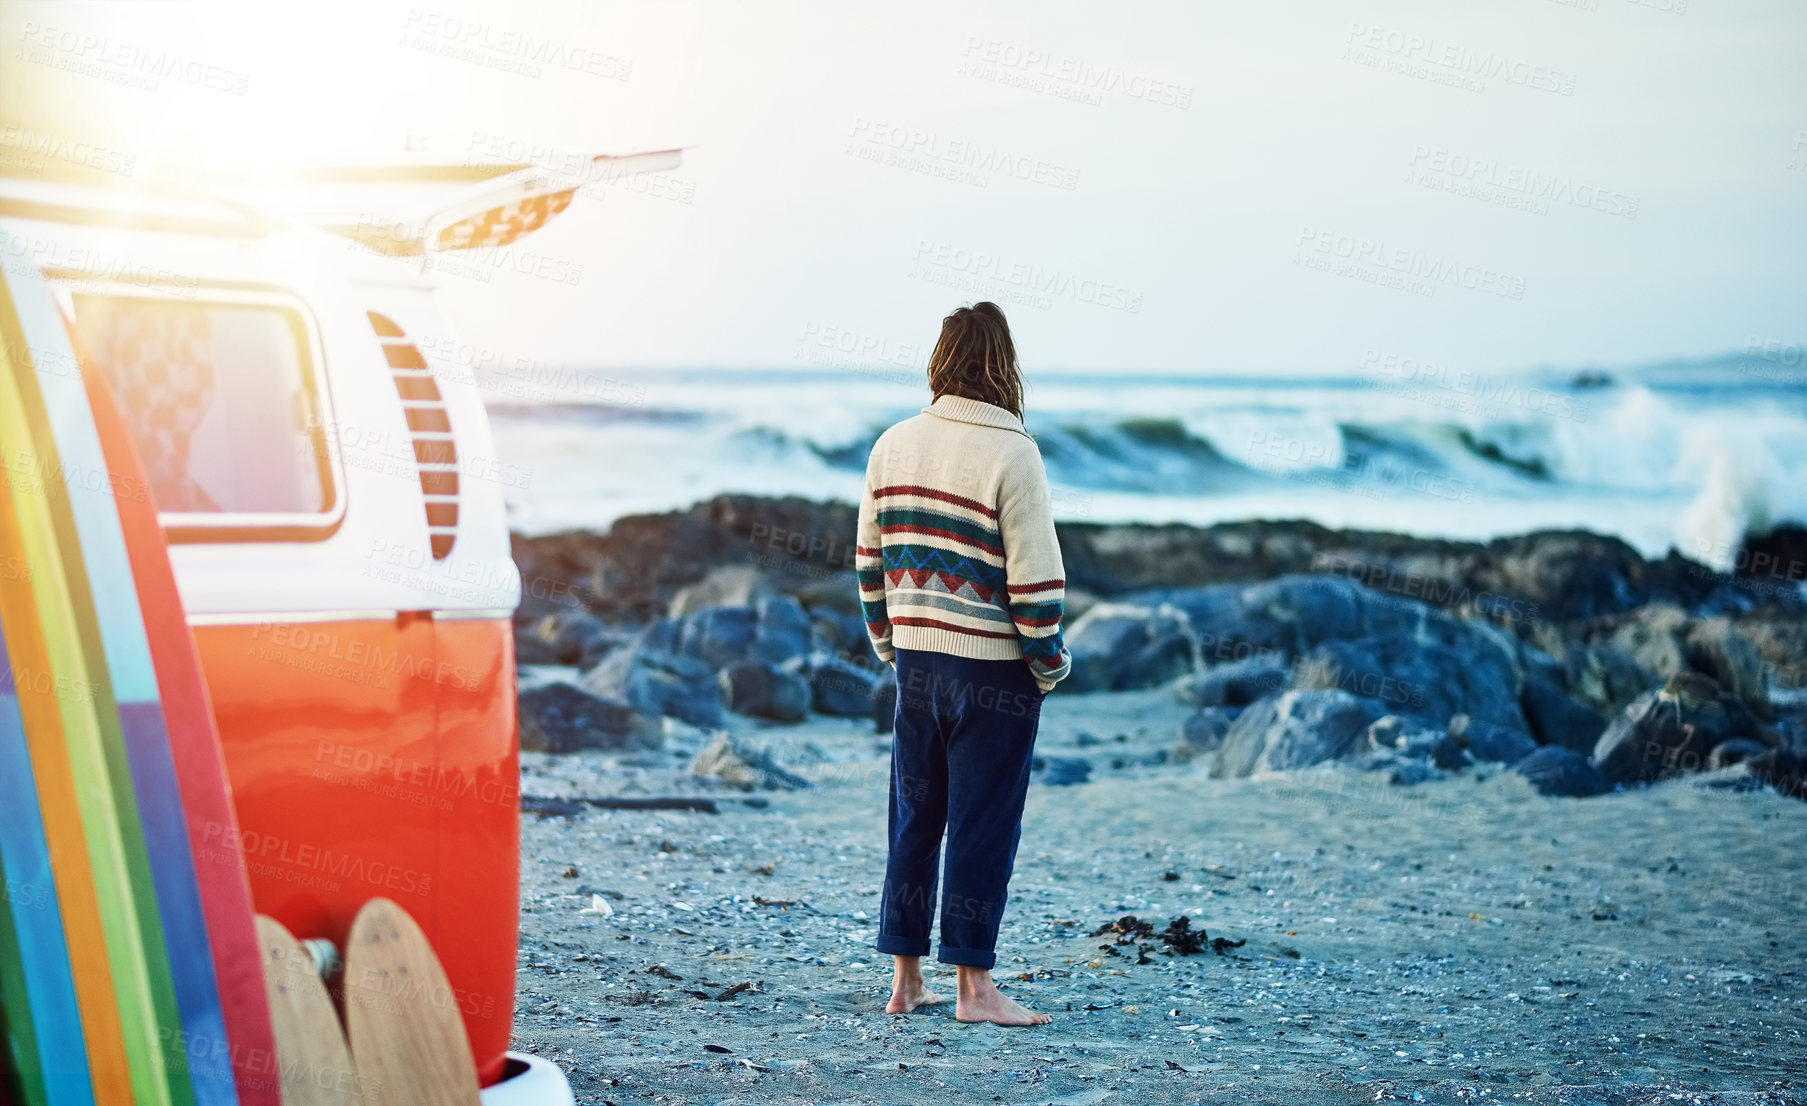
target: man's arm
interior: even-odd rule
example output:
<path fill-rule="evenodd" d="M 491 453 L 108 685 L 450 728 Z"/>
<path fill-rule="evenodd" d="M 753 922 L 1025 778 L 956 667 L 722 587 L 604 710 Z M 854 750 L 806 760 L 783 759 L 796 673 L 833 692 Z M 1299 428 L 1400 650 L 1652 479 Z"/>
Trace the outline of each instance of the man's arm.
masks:
<path fill-rule="evenodd" d="M 868 634 L 877 655 L 886 662 L 894 662 L 891 625 L 888 616 L 883 561 L 882 535 L 877 520 L 876 502 L 873 496 L 870 467 L 862 494 L 858 518 L 855 555 L 855 566 L 862 612 Z"/>
<path fill-rule="evenodd" d="M 1048 483 L 1040 455 L 1031 448 L 1006 471 L 1000 496 L 1000 529 L 1004 547 L 1009 609 L 1023 654 L 1038 685 L 1045 693 L 1070 672 L 1071 659 L 1062 639 L 1061 624 L 1064 602 L 1064 570 L 1053 521 Z"/>

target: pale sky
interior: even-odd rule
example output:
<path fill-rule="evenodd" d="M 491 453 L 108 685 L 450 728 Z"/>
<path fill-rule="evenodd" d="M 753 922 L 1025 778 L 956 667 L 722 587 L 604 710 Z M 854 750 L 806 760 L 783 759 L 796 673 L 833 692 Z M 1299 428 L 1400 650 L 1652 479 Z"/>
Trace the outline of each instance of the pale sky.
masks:
<path fill-rule="evenodd" d="M 488 282 L 448 276 L 444 298 L 455 326 L 473 344 L 560 363 L 613 366 L 799 366 L 839 341 L 855 361 L 920 365 L 947 309 L 983 297 L 1003 304 L 1029 369 L 1346 372 L 1373 349 L 1493 372 L 1543 365 L 1620 364 L 1739 351 L 1753 338 L 1800 344 L 1807 331 L 1807 8 L 1794 0 L 1552 0 L 1081 4 L 405 3 L 217 5 L 179 0 L 53 3 L 0 0 L 0 122 L 25 118 L 43 130 L 97 133 L 149 164 L 186 158 L 320 161 L 396 156 L 407 143 L 455 161 L 519 143 L 560 153 L 690 146 L 684 166 L 639 191 L 611 186 L 524 241 L 575 283 L 496 269 Z M 132 90 L 116 74 L 165 50 L 210 68 Z"/>

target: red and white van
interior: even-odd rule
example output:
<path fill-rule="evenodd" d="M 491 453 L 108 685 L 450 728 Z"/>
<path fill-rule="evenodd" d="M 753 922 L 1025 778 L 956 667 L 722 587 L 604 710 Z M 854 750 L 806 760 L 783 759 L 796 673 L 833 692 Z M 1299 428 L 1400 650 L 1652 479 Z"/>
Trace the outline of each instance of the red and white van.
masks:
<path fill-rule="evenodd" d="M 477 381 L 468 367 L 443 363 L 434 352 L 455 348 L 435 304 L 432 262 L 444 249 L 505 247 L 562 210 L 582 183 L 523 166 L 445 167 L 454 194 L 424 219 L 334 219 L 317 209 L 299 216 L 217 192 L 127 189 L 42 168 L 0 177 L 0 225 L 9 273 L 34 270 L 49 282 L 82 350 L 69 372 L 104 372 L 129 423 L 156 501 L 216 715 L 239 824 L 210 845 L 242 856 L 256 908 L 300 936 L 343 944 L 358 908 L 374 895 L 395 899 L 420 923 L 446 969 L 490 1103 L 571 1103 L 562 1073 L 539 1059 L 509 1053 L 518 926 L 518 784 L 515 670 L 510 619 L 522 588 L 510 552 L 502 495 L 514 471 L 496 457 Z M 617 173 L 675 167 L 678 152 L 597 161 Z M 433 169 L 414 166 L 396 174 L 431 182 Z M 383 178 L 368 171 L 344 174 L 354 183 Z"/>

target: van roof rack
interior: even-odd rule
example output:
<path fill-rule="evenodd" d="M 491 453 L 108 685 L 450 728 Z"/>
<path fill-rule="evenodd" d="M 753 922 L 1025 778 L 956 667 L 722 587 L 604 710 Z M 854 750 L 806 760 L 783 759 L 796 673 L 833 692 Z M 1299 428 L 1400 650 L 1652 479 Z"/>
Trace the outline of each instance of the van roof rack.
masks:
<path fill-rule="evenodd" d="M 183 180 L 156 173 L 126 174 L 32 149 L 20 139 L 30 131 L 0 127 L 0 215 L 74 224 L 206 235 L 262 236 L 292 225 L 312 225 L 355 241 L 376 252 L 398 257 L 506 245 L 537 229 L 564 210 L 580 188 L 681 166 L 684 147 L 620 154 L 563 155 L 551 166 L 529 162 L 411 160 L 382 163 L 208 170 Z"/>

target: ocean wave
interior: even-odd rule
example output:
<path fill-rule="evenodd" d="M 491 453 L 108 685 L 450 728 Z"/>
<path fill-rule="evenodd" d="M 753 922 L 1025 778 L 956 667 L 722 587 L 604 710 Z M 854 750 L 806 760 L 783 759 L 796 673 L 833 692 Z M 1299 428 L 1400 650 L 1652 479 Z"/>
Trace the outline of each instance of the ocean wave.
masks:
<path fill-rule="evenodd" d="M 1651 556 L 1671 547 L 1717 568 L 1731 566 L 1744 534 L 1807 519 L 1807 395 L 1768 388 L 1667 389 L 1634 381 L 1584 391 L 1551 386 L 1475 387 L 1464 377 L 1445 382 L 1352 381 L 1303 383 L 1162 381 L 1137 385 L 1098 376 L 1037 382 L 1027 420 L 1057 491 L 1057 514 L 1103 521 L 1215 521 L 1238 517 L 1299 518 L 1420 534 L 1472 538 L 1547 526 L 1580 526 L 1625 538 Z M 754 373 L 649 378 L 638 406 L 506 401 L 493 407 L 499 442 L 537 472 L 535 487 L 514 496 L 510 508 L 535 530 L 561 525 L 602 525 L 628 511 L 678 508 L 722 490 L 852 498 L 877 435 L 928 402 L 917 390 L 849 375 L 805 381 Z"/>

